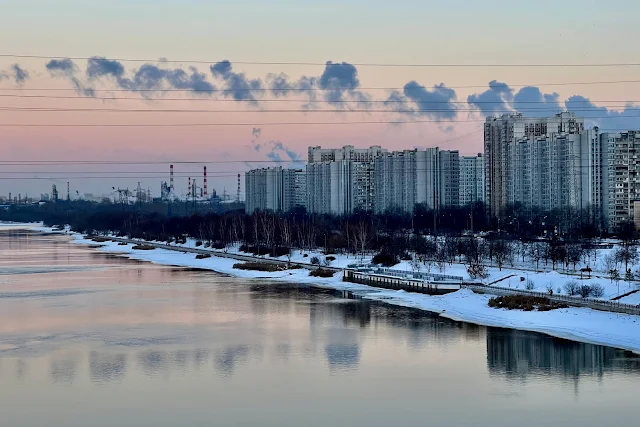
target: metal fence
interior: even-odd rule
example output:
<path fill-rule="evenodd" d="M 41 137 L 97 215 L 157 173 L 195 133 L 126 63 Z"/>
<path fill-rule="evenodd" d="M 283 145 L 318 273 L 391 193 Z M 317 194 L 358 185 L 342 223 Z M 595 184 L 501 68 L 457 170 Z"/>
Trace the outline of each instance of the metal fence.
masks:
<path fill-rule="evenodd" d="M 385 267 L 367 267 L 365 268 L 358 268 L 357 271 L 365 273 L 400 277 L 408 279 L 414 279 L 434 282 L 439 281 L 451 281 L 462 282 L 464 277 L 458 276 L 446 275 L 442 274 L 418 272 L 394 269 Z"/>
<path fill-rule="evenodd" d="M 608 301 L 564 295 L 550 295 L 547 293 L 508 288 L 492 286 L 475 283 L 465 283 L 461 287 L 484 293 L 489 293 L 499 295 L 523 295 L 547 298 L 554 302 L 565 303 L 572 306 L 585 307 L 597 310 L 614 312 L 626 314 L 640 315 L 640 305 L 627 304 L 616 301 Z"/>

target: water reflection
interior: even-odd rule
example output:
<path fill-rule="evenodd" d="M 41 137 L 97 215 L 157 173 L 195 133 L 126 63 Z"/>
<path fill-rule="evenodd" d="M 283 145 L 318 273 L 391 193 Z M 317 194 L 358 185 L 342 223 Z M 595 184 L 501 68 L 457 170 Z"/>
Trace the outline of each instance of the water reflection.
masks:
<path fill-rule="evenodd" d="M 89 353 L 89 369 L 91 381 L 100 383 L 119 382 L 124 378 L 127 367 L 127 355 L 123 353 L 116 354 L 93 351 Z"/>
<path fill-rule="evenodd" d="M 487 343 L 487 364 L 490 374 L 504 376 L 511 379 L 525 380 L 531 376 L 554 376 L 564 379 L 576 379 L 582 376 L 589 376 L 602 377 L 605 373 L 618 370 L 632 372 L 637 375 L 640 373 L 640 359 L 629 357 L 625 351 L 612 348 L 564 340 L 528 332 L 493 328 L 489 328 L 486 335 Z"/>
<path fill-rule="evenodd" d="M 558 411 L 558 425 L 587 425 L 583 411 L 593 407 L 600 413 L 632 404 L 634 382 L 640 372 L 640 361 L 614 349 L 559 340 L 532 333 L 486 328 L 445 319 L 436 315 L 363 299 L 363 295 L 287 284 L 239 280 L 202 272 L 138 263 L 41 238 L 3 241 L 0 235 L 0 266 L 28 265 L 33 257 L 40 265 L 107 266 L 104 270 L 28 275 L 3 276 L 0 285 L 0 331 L 0 410 L 6 425 L 71 425 L 60 413 L 86 416 L 77 425 L 185 425 L 178 420 L 193 415 L 192 425 L 207 425 L 205 420 L 216 419 L 216 425 L 262 425 L 264 412 L 273 418 L 271 425 L 292 425 L 316 409 L 311 425 L 333 425 L 337 419 L 353 417 L 338 425 L 388 425 L 406 419 L 406 424 L 424 423 L 425 413 L 434 424 L 507 426 L 514 418 L 505 413 L 541 407 Z M 249 402 L 259 418 L 238 420 L 238 410 Z M 112 422 L 110 408 L 118 407 L 130 422 Z M 531 419 L 523 414 L 517 425 L 537 425 Z M 24 411 L 26 406 L 45 407 L 39 420 L 37 411 Z M 574 385 L 580 396 L 567 396 L 567 386 Z M 563 415 L 580 418 L 579 423 L 565 423 Z M 484 413 L 501 415 L 489 421 L 481 419 Z M 97 405 L 77 405 L 79 397 Z M 287 387 L 273 387 L 286 379 Z M 332 411 L 317 411 L 318 407 L 330 407 Z M 600 396 L 606 390 L 608 403 Z M 6 422 L 25 419 L 23 424 Z M 15 250 L 3 251 L 13 243 Z"/>
<path fill-rule="evenodd" d="M 52 360 L 50 365 L 49 372 L 50 377 L 52 382 L 58 384 L 64 384 L 69 385 L 73 383 L 76 377 L 77 365 L 78 364 L 77 360 L 69 358 L 71 359 Z"/>
<path fill-rule="evenodd" d="M 241 345 L 228 348 L 215 355 L 214 360 L 214 365 L 217 371 L 226 376 L 231 376 L 234 372 L 237 366 L 246 362 L 250 353 L 250 348 L 246 345 Z"/>

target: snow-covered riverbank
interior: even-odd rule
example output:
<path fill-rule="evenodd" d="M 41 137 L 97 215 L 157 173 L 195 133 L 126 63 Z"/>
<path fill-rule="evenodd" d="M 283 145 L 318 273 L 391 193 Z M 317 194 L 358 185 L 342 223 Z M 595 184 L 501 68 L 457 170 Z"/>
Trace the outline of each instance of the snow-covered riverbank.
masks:
<path fill-rule="evenodd" d="M 451 319 L 489 326 L 511 328 L 539 332 L 554 336 L 578 341 L 611 346 L 632 351 L 640 354 L 640 317 L 604 312 L 583 308 L 572 308 L 541 312 L 531 312 L 499 310 L 488 307 L 487 303 L 490 296 L 475 294 L 467 289 L 443 296 L 432 296 L 380 289 L 366 286 L 342 282 L 342 273 L 337 273 L 331 278 L 317 278 L 309 276 L 309 272 L 303 269 L 272 273 L 237 270 L 232 266 L 239 261 L 214 256 L 198 260 L 193 253 L 185 253 L 162 249 L 148 251 L 132 249 L 132 245 L 119 245 L 113 242 L 100 243 L 98 251 L 118 254 L 132 259 L 167 265 L 204 269 L 247 279 L 281 281 L 312 284 L 312 285 L 356 292 L 367 299 L 434 312 Z M 88 240 L 77 234 L 70 234 L 76 244 L 97 245 L 94 241 Z M 31 225 L 27 228 L 43 231 L 52 230 Z M 532 277 L 537 273 L 529 273 Z"/>

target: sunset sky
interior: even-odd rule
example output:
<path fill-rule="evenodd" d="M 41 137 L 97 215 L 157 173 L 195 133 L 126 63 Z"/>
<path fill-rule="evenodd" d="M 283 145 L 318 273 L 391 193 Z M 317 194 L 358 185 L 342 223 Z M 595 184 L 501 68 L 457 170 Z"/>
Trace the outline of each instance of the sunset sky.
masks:
<path fill-rule="evenodd" d="M 72 192 L 108 193 L 113 186 L 135 188 L 138 181 L 158 196 L 160 179 L 168 179 L 168 163 L 176 162 L 176 188 L 183 192 L 190 174 L 201 180 L 202 165 L 208 164 L 210 189 L 235 193 L 235 174 L 246 171 L 254 161 L 306 159 L 307 146 L 381 145 L 391 150 L 438 146 L 470 154 L 482 151 L 481 124 L 487 114 L 518 110 L 528 115 L 546 115 L 570 108 L 607 130 L 640 129 L 640 66 L 521 67 L 477 65 L 552 64 L 640 64 L 640 2 L 631 0 L 593 1 L 511 1 L 489 0 L 410 1 L 352 0 L 333 1 L 63 0 L 0 0 L 0 159 L 0 195 L 50 192 L 53 182 L 60 187 L 70 180 Z M 10 165 L 1 162 L 37 160 L 159 162 L 155 164 Z M 374 66 L 370 64 L 454 64 L 458 67 Z M 219 126 L 166 127 L 170 124 L 223 124 Z M 356 123 L 352 122 L 417 121 L 421 123 Z M 301 122 L 322 122 L 314 125 L 295 125 Z M 60 179 L 14 179 L 56 177 Z"/>

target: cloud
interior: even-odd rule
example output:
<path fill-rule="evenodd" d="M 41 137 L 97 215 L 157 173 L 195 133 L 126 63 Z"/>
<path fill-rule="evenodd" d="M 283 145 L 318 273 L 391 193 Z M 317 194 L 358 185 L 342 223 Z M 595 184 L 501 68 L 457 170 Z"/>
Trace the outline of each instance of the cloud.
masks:
<path fill-rule="evenodd" d="M 5 80 L 12 80 L 18 85 L 22 85 L 31 77 L 28 71 L 24 69 L 18 64 L 14 64 L 10 66 L 9 70 L 0 70 L 0 81 Z"/>
<path fill-rule="evenodd" d="M 468 96 L 467 100 L 470 106 L 475 106 L 485 115 L 491 115 L 495 113 L 499 113 L 513 110 L 510 103 L 513 101 L 513 91 L 507 84 L 492 80 L 489 84 L 489 89 L 481 94 L 473 94 Z"/>
<path fill-rule="evenodd" d="M 327 60 L 323 74 L 317 80 L 317 86 L 323 90 L 324 99 L 330 104 L 337 104 L 344 108 L 346 100 L 353 100 L 362 105 L 366 105 L 371 97 L 364 92 L 356 90 L 360 85 L 357 68 L 348 62 L 336 63 Z"/>
<path fill-rule="evenodd" d="M 404 86 L 402 95 L 396 91 L 392 92 L 390 96 L 387 100 L 387 105 L 392 104 L 399 104 L 409 109 L 404 111 L 408 114 L 412 114 L 421 116 L 425 116 L 437 121 L 454 119 L 457 114 L 457 107 L 455 101 L 457 99 L 455 90 L 447 87 L 443 83 L 436 85 L 430 90 L 421 85 L 415 81 L 410 81 Z"/>
<path fill-rule="evenodd" d="M 620 131 L 640 129 L 640 117 L 637 112 L 639 106 L 629 103 L 625 107 L 622 111 L 609 110 L 607 107 L 595 105 L 590 99 L 580 95 L 575 95 L 570 97 L 565 101 L 565 105 L 568 111 L 575 111 L 577 116 L 585 117 L 585 127 L 598 126 L 604 129 L 613 131 L 615 130 Z"/>
<path fill-rule="evenodd" d="M 148 63 L 135 70 L 131 78 L 127 77 L 125 67 L 118 61 L 94 57 L 88 60 L 86 73 L 89 79 L 93 80 L 103 78 L 112 78 L 120 88 L 134 92 L 145 92 L 146 97 L 151 96 L 154 91 L 160 92 L 171 89 L 184 90 L 197 94 L 212 95 L 216 89 L 214 85 L 207 81 L 206 75 L 200 72 L 194 67 L 189 67 L 188 72 L 180 68 L 173 69 L 162 68 L 156 65 Z"/>
<path fill-rule="evenodd" d="M 83 84 L 76 76 L 76 74 L 79 70 L 73 61 L 69 59 L 52 59 L 45 65 L 50 74 L 55 78 L 66 78 L 72 83 L 77 93 L 90 97 L 94 97 L 95 93 L 94 89 Z"/>
<path fill-rule="evenodd" d="M 15 80 L 17 84 L 22 84 L 27 80 L 31 77 L 30 76 L 29 73 L 25 70 L 18 64 L 15 64 L 11 66 L 11 70 L 13 71 Z"/>
<path fill-rule="evenodd" d="M 229 60 L 224 60 L 210 66 L 211 73 L 216 78 L 222 79 L 225 83 L 225 88 L 224 97 L 231 97 L 237 101 L 247 101 L 251 104 L 258 105 L 258 96 L 262 94 L 263 84 L 260 79 L 248 79 L 244 73 L 237 73 L 232 70 L 232 65 Z"/>
<path fill-rule="evenodd" d="M 539 88 L 532 86 L 528 86 L 520 89 L 515 95 L 513 99 L 513 107 L 516 111 L 521 112 L 526 116 L 550 116 L 563 111 L 563 107 L 560 105 L 558 93 L 547 94 L 543 94 Z"/>

